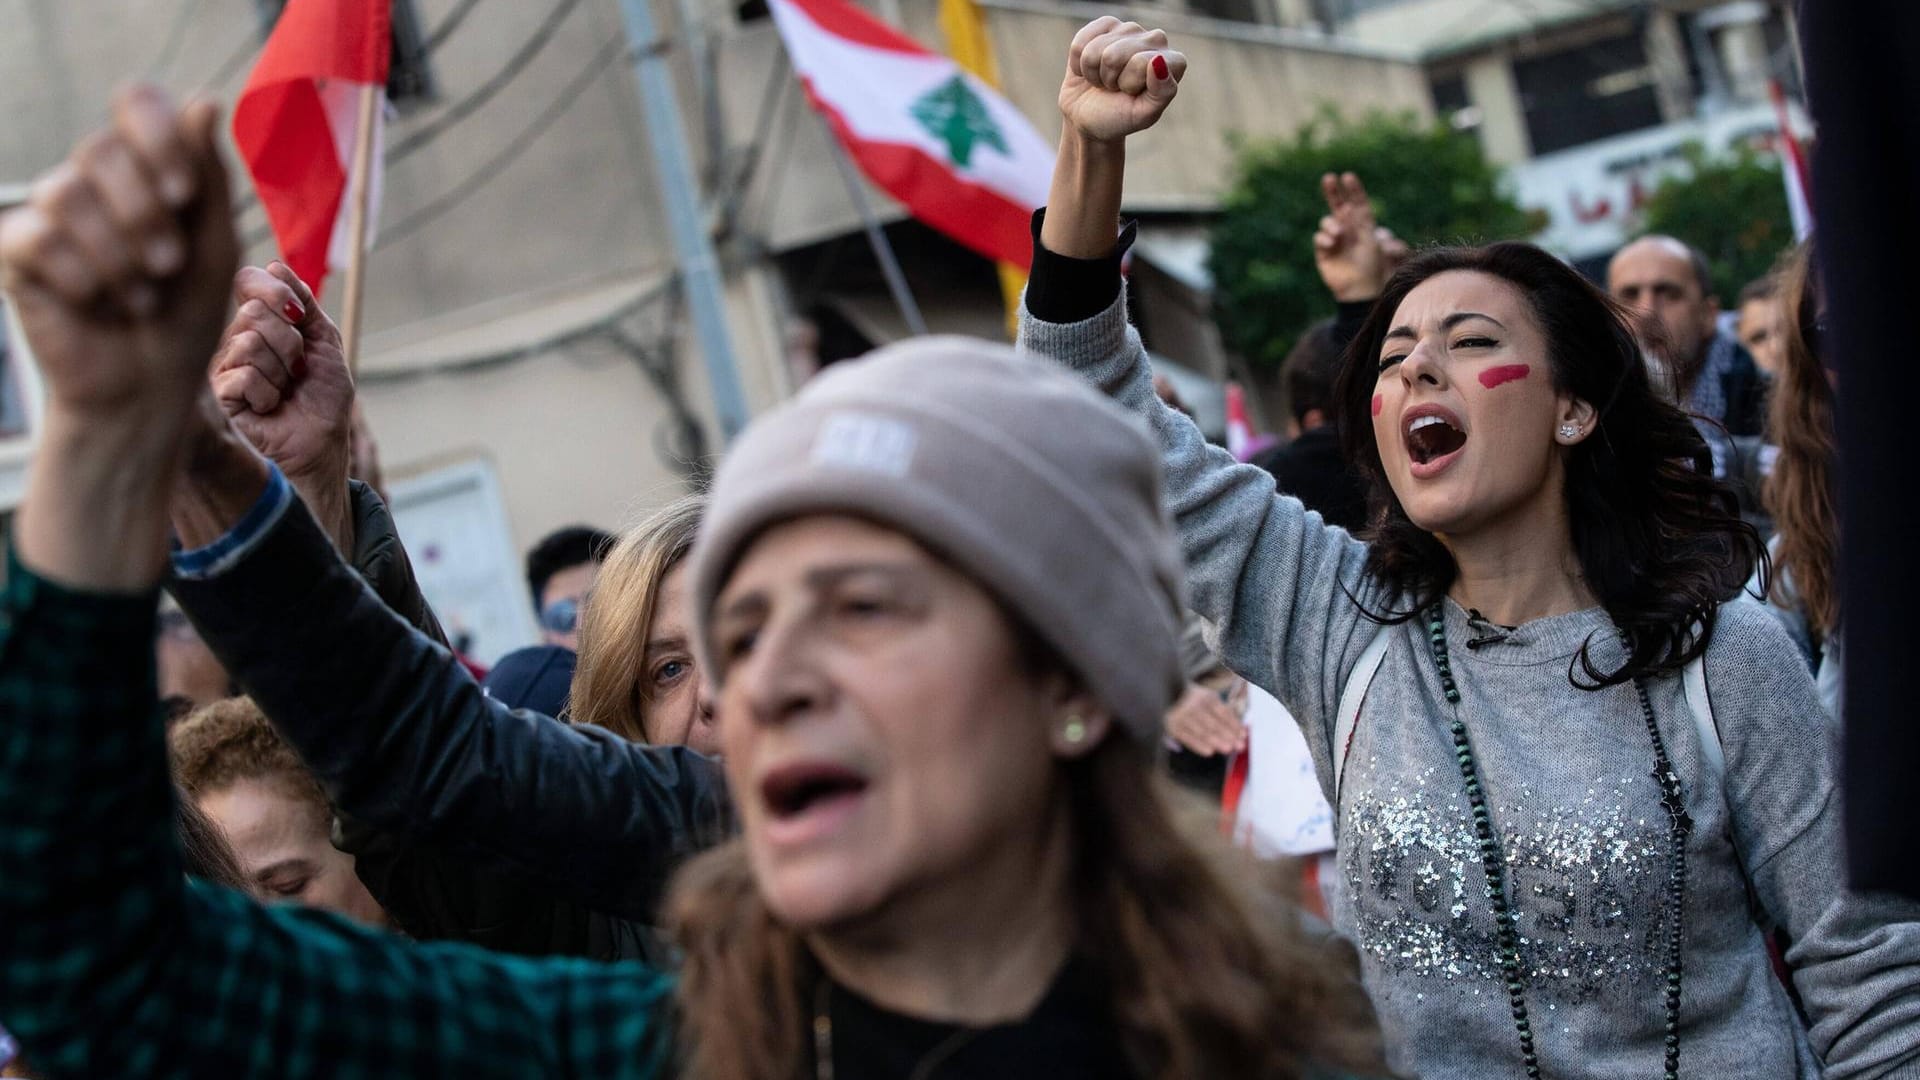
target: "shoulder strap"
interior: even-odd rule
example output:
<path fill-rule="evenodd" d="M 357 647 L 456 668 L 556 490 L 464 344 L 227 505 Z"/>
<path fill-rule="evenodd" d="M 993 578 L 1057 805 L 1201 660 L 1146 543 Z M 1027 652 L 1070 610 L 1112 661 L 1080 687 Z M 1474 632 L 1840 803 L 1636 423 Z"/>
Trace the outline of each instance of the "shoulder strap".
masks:
<path fill-rule="evenodd" d="M 1381 664 L 1390 641 L 1391 627 L 1383 625 L 1361 655 L 1357 664 L 1350 674 L 1338 703 L 1332 752 L 1333 802 L 1337 808 L 1346 759 L 1366 693 Z"/>
<path fill-rule="evenodd" d="M 1687 664 L 1683 670 L 1683 679 L 1685 698 L 1696 727 L 1703 765 L 1708 772 L 1717 779 L 1725 776 L 1724 751 L 1712 709 L 1705 673 L 1704 653 Z"/>

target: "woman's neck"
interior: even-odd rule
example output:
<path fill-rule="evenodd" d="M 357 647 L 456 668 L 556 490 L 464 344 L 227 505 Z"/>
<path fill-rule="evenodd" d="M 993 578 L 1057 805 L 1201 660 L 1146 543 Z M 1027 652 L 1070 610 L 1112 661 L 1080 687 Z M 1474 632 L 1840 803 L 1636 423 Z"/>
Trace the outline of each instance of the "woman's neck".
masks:
<path fill-rule="evenodd" d="M 884 1008 L 921 1019 L 976 1026 L 1016 1021 L 1028 1016 L 1045 995 L 1069 954 L 1072 936 L 1068 870 L 1072 860 L 1067 812 L 1063 804 L 1032 844 L 1004 843 L 961 875 L 891 903 L 886 911 L 853 927 L 816 932 L 808 937 L 809 947 L 835 982 Z"/>
<path fill-rule="evenodd" d="M 1447 595 L 1496 624 L 1513 626 L 1594 606 L 1598 602 L 1581 575 L 1560 493 L 1555 491 L 1515 514 L 1467 534 L 1439 536 L 1454 558 L 1458 574 Z"/>

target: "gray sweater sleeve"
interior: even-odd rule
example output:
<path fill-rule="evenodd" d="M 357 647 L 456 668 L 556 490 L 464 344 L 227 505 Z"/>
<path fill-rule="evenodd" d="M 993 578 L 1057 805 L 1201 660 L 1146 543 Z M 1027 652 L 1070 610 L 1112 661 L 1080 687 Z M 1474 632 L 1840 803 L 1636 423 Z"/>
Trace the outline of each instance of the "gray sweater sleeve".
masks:
<path fill-rule="evenodd" d="M 1804 666 L 1780 661 L 1794 652 L 1786 631 L 1756 602 L 1738 601 L 1724 605 L 1705 661 L 1709 693 L 1726 760 L 1726 792 L 1737 847 L 1760 905 L 1791 941 L 1785 956 L 1812 1022 L 1811 1042 L 1827 1063 L 1829 1079 L 1920 1075 L 1920 903 L 1885 894 L 1860 893 L 1847 888 L 1835 733 Z"/>
<path fill-rule="evenodd" d="M 1127 322 L 1124 292 L 1110 307 L 1089 319 L 1071 323 L 1047 323 L 1022 307 L 1019 347 L 1065 365 L 1144 419 L 1161 447 L 1165 501 L 1176 520 L 1187 568 L 1190 607 L 1218 626 L 1221 657 L 1230 668 L 1277 696 L 1302 725 L 1324 773 L 1335 711 L 1345 678 L 1380 627 L 1364 616 L 1355 599 L 1377 611 L 1382 601 L 1364 570 L 1366 547 L 1343 530 L 1328 525 L 1294 498 L 1276 494 L 1272 475 L 1256 466 L 1237 464 L 1225 450 L 1209 446 L 1191 419 L 1163 405 L 1153 393 L 1149 360 L 1138 335 Z"/>

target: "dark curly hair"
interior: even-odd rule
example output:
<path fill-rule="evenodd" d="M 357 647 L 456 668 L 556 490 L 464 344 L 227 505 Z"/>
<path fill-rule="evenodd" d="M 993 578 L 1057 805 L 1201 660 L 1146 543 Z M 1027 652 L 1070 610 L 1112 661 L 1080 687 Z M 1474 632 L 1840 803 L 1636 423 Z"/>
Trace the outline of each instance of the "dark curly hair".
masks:
<path fill-rule="evenodd" d="M 1589 437 L 1564 451 L 1567 509 L 1575 552 L 1586 586 L 1606 609 L 1628 645 L 1625 663 L 1609 671 L 1594 662 L 1590 640 L 1575 659 L 1590 689 L 1680 669 L 1706 651 L 1719 604 L 1734 597 L 1767 555 L 1757 531 L 1740 518 L 1735 493 L 1713 478 L 1710 449 L 1687 415 L 1655 391 L 1625 311 L 1559 259 L 1527 243 L 1499 243 L 1487 246 L 1443 248 L 1420 254 L 1394 274 L 1345 355 L 1335 389 L 1343 446 L 1348 460 L 1364 473 L 1369 486 L 1368 569 L 1382 583 L 1414 603 L 1408 611 L 1368 613 L 1381 622 L 1405 622 L 1444 596 L 1458 573 L 1451 555 L 1436 537 L 1412 522 L 1391 488 L 1372 432 L 1371 409 L 1381 348 L 1399 305 L 1416 286 L 1439 273 L 1460 270 L 1488 274 L 1516 286 L 1546 336 L 1553 386 L 1593 405 L 1598 422 Z"/>

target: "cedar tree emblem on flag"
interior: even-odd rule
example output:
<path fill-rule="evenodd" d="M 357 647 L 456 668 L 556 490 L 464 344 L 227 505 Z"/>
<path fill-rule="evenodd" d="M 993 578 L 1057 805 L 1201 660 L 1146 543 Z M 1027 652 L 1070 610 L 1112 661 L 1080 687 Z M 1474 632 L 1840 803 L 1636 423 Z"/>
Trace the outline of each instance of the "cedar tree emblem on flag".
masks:
<path fill-rule="evenodd" d="M 960 74 L 919 98 L 911 107 L 912 114 L 933 136 L 946 144 L 950 159 L 960 168 L 968 168 L 976 143 L 984 143 L 1006 156 L 1009 152 L 1008 145 L 984 104 Z"/>

